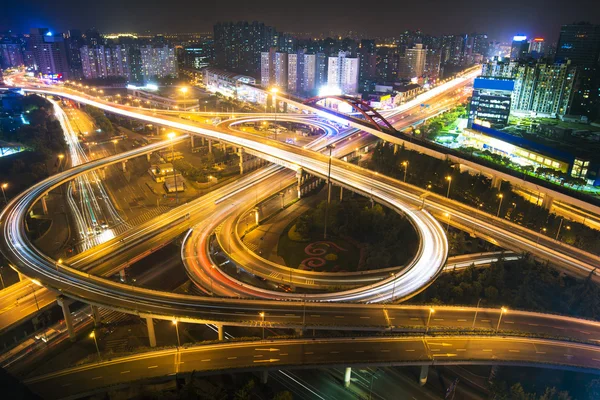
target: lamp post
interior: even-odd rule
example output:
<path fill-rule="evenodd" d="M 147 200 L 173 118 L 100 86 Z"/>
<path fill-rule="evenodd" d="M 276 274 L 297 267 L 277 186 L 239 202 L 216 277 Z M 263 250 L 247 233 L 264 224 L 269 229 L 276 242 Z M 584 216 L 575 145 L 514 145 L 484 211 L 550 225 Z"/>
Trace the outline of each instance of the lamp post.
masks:
<path fill-rule="evenodd" d="M 98 356 L 98 360 L 101 361 L 101 357 L 99 349 L 95 332 L 95 330 L 90 333 L 89 337 L 94 339 L 94 341 Z"/>
<path fill-rule="evenodd" d="M 448 181 L 447 196 L 448 199 L 449 197 L 449 195 L 451 186 L 452 178 L 451 176 L 447 176 L 445 179 Z"/>
<path fill-rule="evenodd" d="M 451 214 L 449 213 L 444 213 L 444 216 L 447 217 L 447 225 L 446 230 L 448 234 L 449 231 L 449 225 L 451 218 Z"/>
<path fill-rule="evenodd" d="M 178 192 L 177 177 L 174 164 L 174 145 L 173 140 L 176 136 L 177 135 L 173 132 L 169 132 L 167 136 L 171 140 L 172 146 L 171 144 L 172 156 L 172 160 L 171 160 L 173 167 L 173 173 L 175 188 L 176 200 L 176 204 L 178 204 Z"/>
<path fill-rule="evenodd" d="M 539 242 L 541 234 L 543 231 L 544 233 L 548 230 L 544 227 L 543 229 L 542 227 L 538 233 L 538 235 L 536 243 L 536 248 L 539 244 Z"/>
<path fill-rule="evenodd" d="M 495 332 L 498 333 L 500 325 L 502 318 L 503 315 L 508 311 L 505 307 L 501 307 L 501 310 L 497 326 Z"/>
<path fill-rule="evenodd" d="M 434 315 L 435 311 L 433 308 L 429 308 L 429 312 L 428 319 L 427 321 L 425 334 L 427 334 L 429 329 L 430 320 L 433 313 Z"/>
<path fill-rule="evenodd" d="M 390 273 L 390 274 L 393 278 L 393 289 L 392 293 L 391 302 L 395 301 L 394 300 L 395 292 L 395 286 L 396 282 L 395 277 L 396 274 L 394 273 Z"/>
<path fill-rule="evenodd" d="M 264 312 L 260 312 L 259 314 L 262 320 L 261 322 L 262 330 L 262 338 L 264 341 L 265 337 L 265 329 L 264 325 L 265 321 L 265 314 Z"/>
<path fill-rule="evenodd" d="M 478 312 L 478 310 L 481 300 L 481 298 L 479 298 L 476 308 L 476 309 L 474 317 L 472 326 L 472 330 L 474 329 Z"/>
<path fill-rule="evenodd" d="M 562 217 L 560 222 L 558 230 L 556 236 L 556 240 L 559 240 L 559 237 L 564 220 L 564 217 Z M 570 230 L 571 228 L 568 224 L 566 227 L 567 230 Z"/>
<path fill-rule="evenodd" d="M 274 110 L 275 114 L 277 114 L 277 110 L 278 108 L 277 104 L 276 95 L 278 92 L 278 88 L 274 87 L 270 89 L 270 91 L 272 94 L 273 102 L 274 106 Z M 276 116 L 275 117 L 275 122 L 276 120 Z"/>
<path fill-rule="evenodd" d="M 404 166 L 404 182 L 406 182 L 407 175 L 408 163 L 409 165 L 408 161 L 404 161 L 403 163 L 402 161 L 402 166 Z"/>
<path fill-rule="evenodd" d="M 184 101 L 183 106 L 185 112 L 187 110 L 186 105 L 186 95 L 188 91 L 188 87 L 184 86 L 179 89 L 183 94 L 184 98 Z"/>
<path fill-rule="evenodd" d="M 118 141 L 115 139 L 116 140 L 112 140 L 112 141 L 114 148 L 115 153 L 117 153 L 117 150 L 116 145 Z"/>
<path fill-rule="evenodd" d="M 499 199 L 499 204 L 497 212 L 497 218 L 499 218 L 499 216 L 500 212 L 503 199 L 503 194 L 499 194 L 498 196 L 500 200 Z"/>
<path fill-rule="evenodd" d="M 331 173 L 332 153 L 332 149 L 336 146 L 332 145 L 328 145 L 326 149 L 329 149 L 328 172 L 327 182 L 328 188 L 328 195 L 325 212 L 324 235 L 324 239 L 327 239 L 328 212 L 329 205 L 331 201 Z"/>
<path fill-rule="evenodd" d="M 2 183 L 2 185 L 0 187 L 2 189 L 3 199 L 4 197 L 4 201 L 7 205 L 7 198 L 5 193 L 5 189 L 8 187 L 8 183 Z"/>
<path fill-rule="evenodd" d="M 59 258 L 56 263 L 56 267 L 57 273 L 60 265 L 61 267 L 63 262 L 62 258 Z"/>
<path fill-rule="evenodd" d="M 424 209 L 427 193 L 424 193 L 423 196 L 422 200 L 421 209 Z M 427 191 L 431 190 L 432 186 L 433 185 L 429 184 L 426 187 Z"/>
<path fill-rule="evenodd" d="M 181 347 L 179 334 L 178 327 L 178 322 L 177 320 L 173 320 L 172 322 L 176 329 L 177 341 L 177 348 L 178 352 L 180 347 Z"/>
<path fill-rule="evenodd" d="M 59 154 L 58 156 L 59 160 L 59 164 L 58 168 L 60 172 L 62 166 L 62 162 L 64 158 L 64 154 Z"/>

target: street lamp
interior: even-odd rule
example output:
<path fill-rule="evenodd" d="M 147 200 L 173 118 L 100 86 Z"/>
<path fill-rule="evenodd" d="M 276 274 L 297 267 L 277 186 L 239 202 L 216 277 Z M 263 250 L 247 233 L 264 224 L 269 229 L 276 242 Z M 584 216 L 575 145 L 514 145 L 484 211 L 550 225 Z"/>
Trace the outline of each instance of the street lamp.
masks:
<path fill-rule="evenodd" d="M 184 111 L 187 110 L 186 107 L 186 95 L 189 89 L 189 88 L 184 86 L 179 89 L 183 94 L 184 98 L 184 102 L 183 105 Z"/>
<path fill-rule="evenodd" d="M 402 162 L 403 167 L 404 165 L 404 182 L 406 182 L 407 174 L 408 165 L 408 161 L 404 161 L 405 162 Z"/>
<path fill-rule="evenodd" d="M 5 193 L 5 189 L 8 187 L 8 183 L 2 183 L 2 185 L 0 186 L 2 190 L 4 201 L 7 205 L 8 201 L 7 203 L 7 198 Z"/>
<path fill-rule="evenodd" d="M 59 161 L 59 167 L 58 165 L 59 172 L 61 170 L 62 162 L 64 158 L 64 154 L 60 154 L 58 155 Z"/>
<path fill-rule="evenodd" d="M 429 329 L 430 320 L 433 313 L 434 315 L 435 311 L 434 309 L 430 307 L 429 310 L 428 320 L 427 321 L 425 334 L 427 334 Z"/>
<path fill-rule="evenodd" d="M 56 267 L 57 273 L 60 265 L 61 267 L 63 262 L 62 258 L 59 258 L 56 263 Z"/>
<path fill-rule="evenodd" d="M 175 188 L 176 200 L 176 204 L 178 204 L 178 192 L 177 177 L 174 164 L 175 159 L 174 158 L 174 145 L 173 141 L 176 136 L 175 132 L 171 132 L 166 136 L 170 139 L 172 143 L 171 147 L 172 153 L 172 157 L 171 161 L 173 166 L 173 173 Z"/>
<path fill-rule="evenodd" d="M 501 310 L 497 326 L 495 332 L 498 333 L 499 328 L 502 318 L 503 315 L 508 312 L 507 308 L 503 307 L 501 307 Z"/>
<path fill-rule="evenodd" d="M 117 151 L 116 145 L 118 141 L 119 140 L 114 139 L 116 140 L 112 140 L 112 141 L 114 148 L 115 154 Z"/>
<path fill-rule="evenodd" d="M 421 209 L 424 209 L 426 197 L 427 196 L 427 192 L 422 195 L 423 196 L 422 200 Z M 433 185 L 429 184 L 426 186 L 426 190 L 429 191 L 431 190 L 432 186 Z"/>
<path fill-rule="evenodd" d="M 272 94 L 273 101 L 275 113 L 277 113 L 278 108 L 277 105 L 276 95 L 278 92 L 278 88 L 274 87 L 270 89 L 270 91 Z"/>
<path fill-rule="evenodd" d="M 449 195 L 451 186 L 452 178 L 451 176 L 447 176 L 445 179 L 448 181 L 447 198 L 449 198 Z"/>
<path fill-rule="evenodd" d="M 39 312 L 40 310 L 36 295 L 35 290 L 31 284 L 30 287 L 32 290 L 32 294 L 33 294 L 36 305 L 37 311 Z M 38 286 L 42 286 L 40 281 L 36 280 L 37 279 L 32 279 L 31 282 Z"/>
<path fill-rule="evenodd" d="M 396 280 L 395 279 L 396 274 L 394 273 L 390 273 L 390 274 L 393 278 L 393 289 L 392 293 L 391 302 L 393 302 L 394 301 L 395 289 Z"/>
<path fill-rule="evenodd" d="M 539 244 L 540 237 L 542 232 L 546 233 L 545 232 L 548 230 L 545 227 L 543 229 L 542 227 L 538 233 L 537 241 L 536 242 L 536 246 L 540 245 Z"/>
<path fill-rule="evenodd" d="M 180 347 L 181 347 L 179 334 L 178 327 L 178 322 L 177 320 L 173 320 L 172 322 L 176 329 L 177 339 L 177 348 L 178 352 Z"/>
<path fill-rule="evenodd" d="M 265 314 L 264 312 L 260 312 L 259 314 L 262 320 L 261 322 L 262 328 L 262 338 L 264 341 L 265 337 L 265 329 L 264 325 L 265 321 Z"/>
<path fill-rule="evenodd" d="M 99 349 L 95 332 L 95 330 L 90 333 L 89 337 L 94 339 L 95 344 L 98 356 L 99 362 L 101 359 L 101 357 Z"/>
<path fill-rule="evenodd" d="M 445 214 L 444 212 L 444 215 L 447 219 L 447 228 L 446 230 L 448 234 L 449 231 L 449 225 L 451 218 L 451 214 L 446 212 Z"/>
<path fill-rule="evenodd" d="M 559 240 L 559 237 L 562 226 L 564 221 L 564 217 L 562 217 L 560 222 L 558 230 L 556 236 L 556 240 Z M 566 226 L 566 229 L 569 230 L 572 228 L 570 226 Z"/>
<path fill-rule="evenodd" d="M 497 212 L 497 218 L 499 218 L 499 216 L 501 208 L 503 198 L 503 194 L 499 194 L 498 196 L 500 200 L 499 199 L 499 204 Z"/>
<path fill-rule="evenodd" d="M 331 201 L 331 172 L 332 154 L 332 150 L 335 146 L 331 144 L 327 146 L 327 149 L 329 149 L 328 172 L 327 182 L 328 188 L 328 195 L 325 212 L 324 236 L 324 239 L 327 239 L 327 233 L 328 215 L 328 211 L 329 205 Z"/>

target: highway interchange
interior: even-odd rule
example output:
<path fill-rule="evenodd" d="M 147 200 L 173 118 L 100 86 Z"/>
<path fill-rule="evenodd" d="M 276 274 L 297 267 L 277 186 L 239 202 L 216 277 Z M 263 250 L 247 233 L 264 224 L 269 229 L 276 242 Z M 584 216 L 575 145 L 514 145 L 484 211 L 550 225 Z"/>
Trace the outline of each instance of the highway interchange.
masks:
<path fill-rule="evenodd" d="M 151 291 L 101 279 L 97 275 L 108 275 L 124 265 L 131 253 L 144 254 L 165 240 L 160 231 L 166 226 L 171 236 L 173 223 L 180 234 L 198 222 L 221 221 L 232 214 L 232 207 L 219 207 L 219 200 L 233 193 L 237 197 L 249 185 L 267 184 L 274 174 L 284 174 L 287 179 L 294 177 L 276 167 L 264 168 L 241 179 L 233 185 L 182 206 L 170 212 L 159 226 L 153 219 L 124 238 L 118 237 L 85 252 L 61 266 L 31 246 L 23 230 L 23 216 L 41 196 L 65 182 L 111 164 L 170 146 L 173 142 L 163 142 L 84 164 L 49 178 L 14 199 L 0 216 L 3 252 L 19 270 L 48 287 L 85 302 L 116 310 L 155 318 L 245 326 L 265 326 L 310 329 L 401 331 L 409 327 L 422 329 L 431 313 L 429 308 L 388 305 L 325 304 L 307 301 L 295 302 L 203 298 Z M 447 244 L 443 227 L 433 216 L 444 222 L 444 213 L 452 212 L 451 225 L 462 227 L 507 248 L 529 251 L 576 273 L 590 273 L 598 262 L 597 257 L 546 238 L 437 195 L 428 192 L 425 209 L 421 209 L 423 190 L 337 160 L 332 160 L 331 178 L 338 184 L 373 198 L 411 217 L 424 242 L 412 266 L 401 275 L 405 280 L 397 288 L 393 278 L 380 279 L 373 292 L 362 298 L 352 289 L 334 300 L 349 301 L 388 302 L 393 299 L 404 299 L 421 290 L 439 274 L 446 261 Z M 322 178 L 326 177 L 328 158 L 322 154 L 231 130 L 182 121 L 177 118 L 157 117 L 152 113 L 113 107 L 76 95 L 55 92 L 76 101 L 92 104 L 113 112 L 228 142 L 262 155 L 268 160 L 296 170 L 300 168 Z M 479 338 L 450 337 L 446 340 L 467 350 L 465 354 L 445 357 L 476 361 L 490 361 L 490 354 L 475 356 L 475 343 L 484 343 L 503 354 L 503 359 L 513 362 L 542 362 L 596 368 L 583 351 L 598 351 L 591 345 L 569 346 L 562 342 L 536 343 L 549 349 L 533 356 L 522 350 L 532 346 L 531 339 Z M 504 319 L 503 328 L 556 337 L 568 337 L 592 343 L 600 339 L 600 329 L 595 322 L 512 311 Z M 441 307 L 435 309 L 432 328 L 475 329 L 493 330 L 500 314 L 499 310 Z M 365 339 L 365 346 L 385 346 L 385 341 L 395 341 L 394 358 L 379 357 L 375 360 L 328 357 L 329 362 L 337 365 L 373 362 L 398 363 L 397 352 L 412 344 L 434 339 L 419 338 Z M 241 356 L 242 361 L 210 364 L 209 369 L 257 367 Z M 306 342 L 276 345 L 290 347 L 288 354 L 301 356 Z M 420 352 L 413 357 L 402 357 L 404 361 L 422 363 L 433 359 L 430 354 Z M 173 354 L 149 353 L 151 357 L 187 357 L 186 350 Z M 334 352 L 337 345 L 347 350 L 350 339 L 337 339 L 339 343 L 328 343 Z M 319 357 L 300 357 L 303 364 L 319 364 Z M 214 351 L 207 349 L 190 352 L 190 364 L 201 363 L 191 353 Z M 570 349 L 566 360 L 557 355 L 565 345 Z M 178 372 L 174 370 L 164 371 L 157 367 L 156 376 Z M 240 200 L 240 210 L 247 209 L 253 195 L 249 195 L 243 208 Z M 124 239 L 127 244 L 122 253 L 113 251 L 122 245 Z M 184 141 L 188 137 L 182 134 L 175 141 Z M 94 378 L 100 383 L 107 384 L 104 378 Z M 265 312 L 264 320 L 259 317 L 259 312 Z M 111 253 L 110 263 L 103 261 Z M 299 364 L 296 358 L 289 365 Z M 473 319 L 476 311 L 480 319 Z"/>

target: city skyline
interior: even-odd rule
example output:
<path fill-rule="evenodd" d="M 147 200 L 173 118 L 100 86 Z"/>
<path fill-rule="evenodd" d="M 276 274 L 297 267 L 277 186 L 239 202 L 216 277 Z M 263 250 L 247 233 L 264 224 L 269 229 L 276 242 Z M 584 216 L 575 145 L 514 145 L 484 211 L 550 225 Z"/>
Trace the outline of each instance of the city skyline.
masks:
<path fill-rule="evenodd" d="M 425 33 L 434 35 L 464 33 L 487 33 L 493 40 L 508 41 L 515 34 L 545 37 L 548 42 L 556 42 L 561 25 L 583 21 L 598 23 L 598 19 L 589 18 L 599 14 L 600 6 L 590 0 L 578 0 L 569 3 L 554 1 L 550 3 L 539 0 L 523 3 L 512 0 L 497 7 L 488 7 L 483 11 L 475 1 L 469 0 L 459 5 L 433 0 L 425 8 L 421 3 L 400 5 L 386 1 L 374 7 L 361 6 L 344 8 L 341 14 L 339 4 L 325 4 L 309 1 L 296 6 L 263 0 L 258 7 L 254 2 L 252 8 L 240 2 L 235 1 L 226 5 L 216 5 L 211 8 L 195 8 L 193 2 L 185 3 L 178 7 L 171 7 L 164 3 L 131 1 L 126 3 L 111 1 L 100 4 L 76 4 L 61 0 L 50 3 L 36 1 L 11 5 L 0 17 L 0 31 L 11 30 L 18 33 L 26 33 L 32 27 L 46 26 L 56 31 L 66 31 L 73 28 L 94 27 L 103 32 L 127 31 L 160 33 L 209 32 L 216 22 L 241 20 L 260 21 L 286 32 L 305 32 L 315 35 L 349 31 L 371 37 L 394 36 L 405 30 L 420 30 Z"/>

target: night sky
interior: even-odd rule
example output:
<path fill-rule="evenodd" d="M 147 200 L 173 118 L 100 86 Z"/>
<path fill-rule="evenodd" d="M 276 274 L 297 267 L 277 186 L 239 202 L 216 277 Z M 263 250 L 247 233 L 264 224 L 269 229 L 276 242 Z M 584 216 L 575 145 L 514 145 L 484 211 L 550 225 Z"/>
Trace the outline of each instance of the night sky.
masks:
<path fill-rule="evenodd" d="M 392 36 L 405 29 L 420 29 L 424 32 L 434 34 L 483 32 L 498 40 L 507 40 L 517 33 L 523 33 L 529 36 L 542 36 L 551 42 L 557 39 L 560 25 L 583 20 L 600 24 L 600 0 L 414 0 L 410 1 L 396 0 L 364 1 L 360 3 L 355 0 L 340 1 L 314 0 L 218 0 L 171 1 L 139 0 L 49 0 L 45 1 L 5 0 L 0 8 L 0 31 L 28 32 L 30 27 L 47 27 L 57 32 L 73 28 L 85 29 L 93 26 L 102 32 L 140 32 L 148 30 L 152 32 L 193 32 L 212 31 L 213 24 L 218 21 L 257 20 L 275 26 L 279 31 L 325 33 L 331 29 L 360 31 L 372 36 Z"/>

